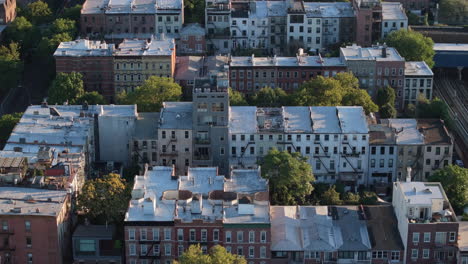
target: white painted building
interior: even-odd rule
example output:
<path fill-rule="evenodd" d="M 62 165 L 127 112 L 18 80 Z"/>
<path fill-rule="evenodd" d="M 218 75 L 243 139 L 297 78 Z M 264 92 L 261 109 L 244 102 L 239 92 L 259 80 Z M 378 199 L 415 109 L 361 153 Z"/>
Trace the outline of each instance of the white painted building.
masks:
<path fill-rule="evenodd" d="M 367 155 L 369 146 L 368 135 L 368 129 L 364 113 L 361 107 L 293 107 L 271 108 L 241 107 L 230 107 L 229 138 L 229 160 L 231 165 L 238 165 L 251 166 L 268 153 L 270 149 L 274 148 L 291 152 L 298 152 L 308 158 L 317 181 L 332 183 L 339 180 L 350 186 L 356 186 L 360 184 L 367 184 Z"/>
<path fill-rule="evenodd" d="M 408 29 L 408 19 L 405 13 L 403 6 L 398 2 L 382 2 L 382 23 L 381 38 L 384 39 L 387 35 L 393 31 L 397 31 L 401 29 Z"/>
<path fill-rule="evenodd" d="M 250 48 L 254 49 L 267 47 L 269 22 L 268 16 L 267 2 L 263 1 L 259 2 L 251 2 L 245 9 L 237 10 L 233 10 L 231 13 L 231 31 L 232 49 L 241 49 Z"/>
<path fill-rule="evenodd" d="M 410 61 L 405 63 L 405 70 L 404 101 L 405 105 L 410 104 L 416 104 L 418 100 L 418 96 L 425 96 L 423 97 L 429 100 L 432 100 L 433 90 L 433 78 L 434 74 L 427 64 L 423 61 Z"/>

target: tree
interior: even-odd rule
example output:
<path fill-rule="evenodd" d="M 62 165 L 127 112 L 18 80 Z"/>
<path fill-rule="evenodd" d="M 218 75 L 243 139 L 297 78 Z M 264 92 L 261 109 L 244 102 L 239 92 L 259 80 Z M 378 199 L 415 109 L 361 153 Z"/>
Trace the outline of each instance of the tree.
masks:
<path fill-rule="evenodd" d="M 422 24 L 420 20 L 420 17 L 417 15 L 413 13 L 409 10 L 407 10 L 406 14 L 408 18 L 408 25 L 420 25 Z"/>
<path fill-rule="evenodd" d="M 289 205 L 300 204 L 304 204 L 306 200 L 306 196 L 310 195 L 313 189 L 312 183 L 315 179 L 312 173 L 312 167 L 307 163 L 307 158 L 302 156 L 296 152 L 290 153 L 287 151 L 280 151 L 272 148 L 264 158 L 262 165 L 262 177 L 268 179 L 270 188 L 271 202 L 274 204 L 285 204 Z"/>
<path fill-rule="evenodd" d="M 39 52 L 38 56 L 39 55 L 43 57 L 48 57 L 52 59 L 51 55 L 54 53 L 60 43 L 63 42 L 72 41 L 72 37 L 68 34 L 70 33 L 63 32 L 65 33 L 61 33 L 51 36 L 53 37 L 43 37 L 39 44 L 39 48 L 38 46 Z"/>
<path fill-rule="evenodd" d="M 377 95 L 377 104 L 379 105 L 379 109 L 380 117 L 383 118 L 392 118 L 396 117 L 397 112 L 394 106 L 395 98 L 396 98 L 395 91 L 392 87 L 388 86 L 387 87 L 379 89 Z"/>
<path fill-rule="evenodd" d="M 28 4 L 26 13 L 30 19 L 35 25 L 43 23 L 49 20 L 52 14 L 52 13 L 47 3 L 44 2 L 40 0 L 39 1 L 33 2 Z"/>
<path fill-rule="evenodd" d="M 78 104 L 82 104 L 86 102 L 90 105 L 102 104 L 106 104 L 107 102 L 103 96 L 97 92 L 95 91 L 91 91 L 93 92 L 87 92 L 85 93 L 81 96 L 76 99 L 75 103 Z"/>
<path fill-rule="evenodd" d="M 416 116 L 419 118 L 433 118 L 442 119 L 447 127 L 452 128 L 453 126 L 453 121 L 450 115 L 448 106 L 445 102 L 440 99 L 436 97 L 431 101 L 426 99 L 418 101 L 416 108 Z"/>
<path fill-rule="evenodd" d="M 66 8 L 65 8 L 61 16 L 63 18 L 72 20 L 77 22 L 80 20 L 80 16 L 82 7 L 83 6 L 78 4 L 72 7 Z"/>
<path fill-rule="evenodd" d="M 186 0 L 188 1 L 184 1 L 185 8 L 184 6 L 185 23 L 195 23 L 204 24 L 205 22 L 205 15 L 204 17 L 205 11 L 205 1 L 203 0 Z"/>
<path fill-rule="evenodd" d="M 85 213 L 89 217 L 99 222 L 103 222 L 107 221 L 115 223 L 119 222 L 123 217 L 127 208 L 130 195 L 125 183 L 120 177 L 120 175 L 111 173 L 100 178 L 92 180 L 87 180 L 84 185 L 81 192 L 78 196 L 77 201 L 77 208 Z"/>
<path fill-rule="evenodd" d="M 245 264 L 247 263 L 244 257 L 227 252 L 225 248 L 219 245 L 214 246 L 209 250 L 209 254 L 203 254 L 202 250 L 199 244 L 195 245 L 192 245 L 179 257 L 179 261 L 174 261 L 174 264 L 179 264 L 177 263 L 184 264 Z"/>
<path fill-rule="evenodd" d="M 378 198 L 376 194 L 377 193 L 365 191 L 361 194 L 360 201 L 360 203 L 364 205 L 374 205 L 377 203 L 378 199 Z"/>
<path fill-rule="evenodd" d="M 6 95 L 10 89 L 16 86 L 19 82 L 21 73 L 23 69 L 23 64 L 20 58 L 19 44 L 13 42 L 6 46 L 0 46 L 0 84 L 0 94 Z"/>
<path fill-rule="evenodd" d="M 48 102 L 51 104 L 62 104 L 67 101 L 70 104 L 75 104 L 78 98 L 84 95 L 84 92 L 82 76 L 80 73 L 73 72 L 71 73 L 58 73 L 52 83 L 49 89 Z"/>
<path fill-rule="evenodd" d="M 333 77 L 328 77 L 318 76 L 318 77 L 305 82 L 301 85 L 300 89 L 291 96 L 293 105 L 306 106 L 340 106 L 344 105 L 346 106 L 355 105 L 362 106 L 367 114 L 377 111 L 378 108 L 365 90 L 359 88 L 358 83 L 358 79 L 351 74 L 353 73 L 340 73 Z"/>
<path fill-rule="evenodd" d="M 465 23 L 468 19 L 468 2 L 465 0 L 440 0 L 439 4 L 439 8 L 440 12 L 439 13 L 440 21 L 445 23 L 456 24 L 461 24 Z"/>
<path fill-rule="evenodd" d="M 0 117 L 0 149 L 3 149 L 4 146 L 15 126 L 20 120 L 23 113 L 14 113 L 12 114 L 6 114 Z"/>
<path fill-rule="evenodd" d="M 279 107 L 283 106 L 288 105 L 288 96 L 284 90 L 280 88 L 263 87 L 263 88 L 258 91 L 251 99 L 251 103 L 249 104 L 259 107 Z"/>
<path fill-rule="evenodd" d="M 137 104 L 138 110 L 142 112 L 158 112 L 162 106 L 162 103 L 166 101 L 177 101 L 180 99 L 182 92 L 182 88 L 170 78 L 162 77 L 150 76 L 142 85 L 138 87 L 132 92 L 119 94 L 117 100 L 119 104 Z"/>
<path fill-rule="evenodd" d="M 14 42 L 18 43 L 22 46 L 26 46 L 29 47 L 31 43 L 31 34 L 33 30 L 33 26 L 31 22 L 26 18 L 22 16 L 18 16 L 20 17 L 16 17 L 14 21 L 6 28 L 6 39 L 8 39 Z"/>
<path fill-rule="evenodd" d="M 457 213 L 460 214 L 462 213 L 464 208 L 468 206 L 468 169 L 464 168 L 454 165 L 450 165 L 436 171 L 433 175 L 429 177 L 429 181 L 434 182 L 439 182 L 441 183 L 452 206 Z"/>
<path fill-rule="evenodd" d="M 52 31 L 56 34 L 62 33 L 66 33 L 70 36 L 72 37 L 75 36 L 77 30 L 76 23 L 74 20 L 62 18 L 57 18 L 52 24 Z"/>
<path fill-rule="evenodd" d="M 246 100 L 244 95 L 238 91 L 234 90 L 233 91 L 230 87 L 229 89 L 229 97 L 230 105 L 233 106 L 247 106 L 249 105 Z"/>
<path fill-rule="evenodd" d="M 400 55 L 405 58 L 406 61 L 425 61 L 431 69 L 435 64 L 433 60 L 435 53 L 433 49 L 434 42 L 431 38 L 423 36 L 422 34 L 411 30 L 401 29 L 400 30 L 391 32 L 386 38 L 385 40 L 388 46 L 396 48 Z"/>
<path fill-rule="evenodd" d="M 320 204 L 323 205 L 340 205 L 342 204 L 342 200 L 340 199 L 340 195 L 336 190 L 336 188 L 333 184 L 328 190 L 324 192 L 321 198 Z"/>
<path fill-rule="evenodd" d="M 343 200 L 345 204 L 352 205 L 358 205 L 360 201 L 360 198 L 359 194 L 355 194 L 351 192 L 346 192 L 343 196 Z"/>

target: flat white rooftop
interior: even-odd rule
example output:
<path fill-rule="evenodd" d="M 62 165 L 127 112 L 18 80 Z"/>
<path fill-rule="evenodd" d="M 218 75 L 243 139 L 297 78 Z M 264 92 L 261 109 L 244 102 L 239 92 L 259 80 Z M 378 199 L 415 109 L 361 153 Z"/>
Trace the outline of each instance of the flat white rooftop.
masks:
<path fill-rule="evenodd" d="M 454 43 L 434 43 L 434 50 L 437 51 L 461 51 L 468 52 L 468 44 Z"/>
<path fill-rule="evenodd" d="M 381 3 L 382 7 L 382 18 L 384 21 L 393 20 L 406 20 L 408 19 L 402 6 L 399 2 L 383 2 Z"/>
<path fill-rule="evenodd" d="M 304 2 L 304 7 L 307 17 L 335 18 L 348 17 L 354 17 L 354 12 L 352 6 L 350 2 Z"/>
<path fill-rule="evenodd" d="M 445 199 L 444 195 L 442 191 L 439 183 L 417 182 L 400 182 L 400 185 L 404 194 L 407 199 L 407 204 L 420 205 L 432 205 L 432 199 Z"/>
<path fill-rule="evenodd" d="M 423 61 L 408 61 L 406 62 L 405 63 L 405 76 L 424 76 L 431 77 L 434 75 L 432 71 L 427 64 Z"/>
<path fill-rule="evenodd" d="M 417 119 L 387 119 L 389 123 L 390 127 L 396 130 L 396 141 L 397 145 L 420 145 L 424 144 L 424 139 L 422 135 L 417 128 Z"/>
<path fill-rule="evenodd" d="M 0 187 L 0 215 L 28 215 L 51 216 L 57 216 L 61 211 L 67 195 L 66 191 L 51 190 L 30 188 L 14 187 Z"/>
<path fill-rule="evenodd" d="M 343 48 L 340 48 L 340 51 L 343 56 L 345 60 L 361 60 L 384 61 L 404 61 L 404 59 L 397 51 L 397 50 L 391 47 L 386 47 L 385 52 L 383 52 L 384 46 L 376 46 L 364 48 L 354 44 L 351 46 L 347 46 Z M 385 56 L 382 55 L 385 54 Z"/>

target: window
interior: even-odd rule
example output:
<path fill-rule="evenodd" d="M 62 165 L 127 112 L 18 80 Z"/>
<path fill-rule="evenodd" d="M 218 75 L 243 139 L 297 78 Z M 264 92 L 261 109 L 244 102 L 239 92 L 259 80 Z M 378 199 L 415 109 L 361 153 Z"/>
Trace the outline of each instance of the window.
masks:
<path fill-rule="evenodd" d="M 412 235 L 412 239 L 413 243 L 418 243 L 419 241 L 420 234 L 418 232 L 414 232 Z"/>
<path fill-rule="evenodd" d="M 380 159 L 379 164 L 379 166 L 380 168 L 384 168 L 384 159 Z"/>
<path fill-rule="evenodd" d="M 140 229 L 140 240 L 147 240 L 147 230 L 145 229 Z"/>
<path fill-rule="evenodd" d="M 374 155 L 376 154 L 376 147 L 371 147 L 371 154 Z"/>
<path fill-rule="evenodd" d="M 232 239 L 232 235 L 231 231 L 228 231 L 225 233 L 226 237 L 226 243 L 231 243 Z"/>
<path fill-rule="evenodd" d="M 196 239 L 196 233 L 195 229 L 190 229 L 189 232 L 189 240 L 191 241 L 195 241 Z"/>
<path fill-rule="evenodd" d="M 134 244 L 129 244 L 129 255 L 134 256 L 132 255 L 136 255 L 136 245 Z"/>
<path fill-rule="evenodd" d="M 237 250 L 237 255 L 242 256 L 243 256 L 243 247 L 238 247 Z"/>
<path fill-rule="evenodd" d="M 388 257 L 388 252 L 386 251 L 373 251 L 372 254 L 372 259 L 387 259 Z"/>
<path fill-rule="evenodd" d="M 417 259 L 418 257 L 418 249 L 412 249 L 411 252 L 411 258 L 413 259 Z"/>
<path fill-rule="evenodd" d="M 255 231 L 249 231 L 249 243 L 254 243 L 255 241 Z"/>
<path fill-rule="evenodd" d="M 171 230 L 167 228 L 165 229 L 164 230 L 164 240 L 171 240 Z"/>
<path fill-rule="evenodd" d="M 153 255 L 155 256 L 159 256 L 160 254 L 160 246 L 158 244 L 154 244 L 153 247 Z"/>
<path fill-rule="evenodd" d="M 398 251 L 392 251 L 391 254 L 391 260 L 400 260 L 400 252 Z"/>
<path fill-rule="evenodd" d="M 25 223 L 25 230 L 28 232 L 32 231 L 31 230 L 31 222 L 28 220 L 26 220 Z"/>
<path fill-rule="evenodd" d="M 178 256 L 182 256 L 182 255 L 184 251 L 184 246 L 182 245 L 178 245 Z"/>
<path fill-rule="evenodd" d="M 431 239 L 431 233 L 427 232 L 425 232 L 424 235 L 424 242 L 429 243 Z"/>
<path fill-rule="evenodd" d="M 217 229 L 213 230 L 213 241 L 219 241 L 219 231 L 220 230 Z"/>
<path fill-rule="evenodd" d="M 165 244 L 164 246 L 165 252 L 165 256 L 171 256 L 171 244 Z"/>
<path fill-rule="evenodd" d="M 371 168 L 375 168 L 375 159 L 371 159 Z"/>
<path fill-rule="evenodd" d="M 388 166 L 389 168 L 393 168 L 393 159 L 389 159 L 388 162 Z"/>
<path fill-rule="evenodd" d="M 266 238 L 267 234 L 266 231 L 261 231 L 260 238 L 260 242 L 262 243 L 266 243 Z"/>
<path fill-rule="evenodd" d="M 249 248 L 249 258 L 254 258 L 255 256 L 255 255 L 254 252 L 255 254 L 254 248 L 255 247 L 251 246 Z"/>
<path fill-rule="evenodd" d="M 435 239 L 435 243 L 438 244 L 442 244 L 442 245 L 446 244 L 446 233 L 444 232 L 436 232 Z"/>
<path fill-rule="evenodd" d="M 450 232 L 449 235 L 449 240 L 450 242 L 454 242 L 456 239 L 456 232 Z"/>
<path fill-rule="evenodd" d="M 153 239 L 154 241 L 158 241 L 160 240 L 159 235 L 159 229 L 157 228 L 155 228 L 152 230 L 153 234 Z"/>
<path fill-rule="evenodd" d="M 380 153 L 381 155 L 385 155 L 385 147 L 380 147 Z"/>
<path fill-rule="evenodd" d="M 389 147 L 389 154 L 392 155 L 394 154 L 394 147 Z"/>
<path fill-rule="evenodd" d="M 260 258 L 266 258 L 266 248 L 265 246 L 261 246 L 260 249 Z"/>
<path fill-rule="evenodd" d="M 130 229 L 128 230 L 129 234 L 129 240 L 135 240 L 135 229 Z"/>
<path fill-rule="evenodd" d="M 184 239 L 183 233 L 183 229 L 178 229 L 177 232 L 177 237 L 178 241 L 183 241 Z"/>
<path fill-rule="evenodd" d="M 238 231 L 237 234 L 237 242 L 243 242 L 243 231 Z"/>
<path fill-rule="evenodd" d="M 29 235 L 27 238 L 26 236 L 26 245 L 29 249 L 30 248 L 32 247 L 32 239 Z M 84 240 L 80 240 L 80 250 L 81 248 L 81 241 L 82 241 Z M 94 247 L 94 241 L 92 241 L 93 245 L 93 249 Z"/>
<path fill-rule="evenodd" d="M 141 245 L 140 246 L 140 255 L 145 255 L 143 256 L 147 255 L 148 252 L 147 251 L 148 247 L 147 249 L 147 244 L 143 244 Z"/>
<path fill-rule="evenodd" d="M 428 259 L 429 258 L 430 250 L 428 249 L 423 249 L 423 257 L 424 259 Z"/>
<path fill-rule="evenodd" d="M 33 262 L 33 254 L 32 253 L 28 253 L 27 256 L 27 262 L 28 264 L 32 264 Z"/>
<path fill-rule="evenodd" d="M 334 160 L 330 160 L 330 170 L 333 170 L 331 171 L 335 170 L 335 161 Z"/>
<path fill-rule="evenodd" d="M 206 229 L 202 229 L 201 232 L 201 240 L 202 242 L 206 242 L 207 240 L 207 231 Z"/>
<path fill-rule="evenodd" d="M 436 155 L 440 155 L 440 149 L 441 151 L 440 147 L 436 147 Z"/>

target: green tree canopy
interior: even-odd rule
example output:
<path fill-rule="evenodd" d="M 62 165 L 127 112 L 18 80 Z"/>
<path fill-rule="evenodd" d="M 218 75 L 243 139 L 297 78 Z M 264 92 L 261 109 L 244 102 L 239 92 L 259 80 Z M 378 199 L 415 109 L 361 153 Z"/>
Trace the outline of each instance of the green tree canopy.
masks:
<path fill-rule="evenodd" d="M 396 117 L 397 112 L 394 106 L 396 95 L 395 96 L 395 91 L 392 87 L 388 86 L 387 87 L 379 89 L 377 95 L 377 103 L 379 107 L 379 111 L 381 119 L 382 118 L 392 118 Z"/>
<path fill-rule="evenodd" d="M 293 101 L 293 105 L 304 106 L 346 106 L 355 105 L 362 106 L 367 114 L 378 110 L 378 108 L 366 91 L 358 88 L 358 80 L 350 73 L 340 73 L 333 77 L 328 77 L 318 76 L 318 77 L 305 82 L 301 85 L 300 89 L 292 95 Z"/>
<path fill-rule="evenodd" d="M 321 205 L 341 205 L 342 203 L 342 199 L 341 201 L 339 192 L 337 192 L 334 185 L 322 194 L 320 202 Z"/>
<path fill-rule="evenodd" d="M 48 102 L 51 104 L 62 104 L 67 101 L 70 104 L 75 104 L 78 98 L 84 95 L 84 92 L 82 76 L 80 73 L 73 72 L 71 73 L 58 73 L 52 83 L 49 89 Z"/>
<path fill-rule="evenodd" d="M 204 24 L 205 22 L 205 1 L 203 0 L 188 0 L 184 1 L 184 13 L 185 19 L 184 23 L 195 23 Z"/>
<path fill-rule="evenodd" d="M 468 19 L 468 1 L 464 0 L 439 0 L 439 20 L 444 23 L 457 24 L 461 24 L 466 23 Z"/>
<path fill-rule="evenodd" d="M 130 197 L 129 189 L 127 188 L 125 183 L 120 177 L 120 175 L 111 173 L 100 178 L 92 180 L 87 180 L 84 185 L 81 192 L 78 196 L 77 201 L 77 208 L 83 211 L 86 215 L 92 219 L 97 220 L 97 222 L 103 222 L 107 221 L 115 223 L 122 220 L 127 208 Z"/>
<path fill-rule="evenodd" d="M 176 264 L 180 263 L 181 264 L 245 264 L 247 263 L 244 257 L 233 254 L 227 252 L 225 248 L 219 245 L 214 246 L 209 250 L 209 254 L 203 254 L 202 250 L 199 244 L 197 245 L 192 245 L 179 257 L 179 261 L 173 262 Z"/>
<path fill-rule="evenodd" d="M 0 84 L 0 94 L 7 94 L 9 90 L 17 85 L 20 79 L 23 68 L 23 64 L 20 58 L 19 44 L 13 42 L 6 46 L 0 46 Z"/>
<path fill-rule="evenodd" d="M 433 118 L 442 119 L 447 127 L 452 128 L 453 126 L 453 121 L 450 115 L 448 105 L 443 101 L 436 97 L 431 101 L 426 99 L 418 101 L 416 108 L 416 116 L 419 118 Z"/>
<path fill-rule="evenodd" d="M 272 148 L 264 158 L 262 165 L 262 177 L 269 180 L 270 193 L 271 199 L 270 199 L 273 204 L 293 205 L 298 204 L 304 204 L 306 200 L 306 196 L 310 195 L 313 189 L 312 183 L 315 179 L 312 173 L 312 167 L 307 163 L 307 158 L 302 156 L 296 152 L 290 153 L 287 151 L 280 151 Z"/>
<path fill-rule="evenodd" d="M 93 92 L 87 92 L 85 93 L 81 96 L 76 99 L 75 103 L 78 104 L 82 104 L 85 102 L 86 102 L 90 105 L 94 105 L 98 104 L 102 105 L 103 104 L 107 104 L 107 102 L 103 96 L 97 92 L 95 91 L 91 91 Z"/>
<path fill-rule="evenodd" d="M 62 18 L 57 18 L 52 24 L 52 30 L 55 34 L 64 33 L 68 33 L 69 36 L 75 36 L 77 30 L 76 23 L 74 20 Z"/>
<path fill-rule="evenodd" d="M 162 77 L 150 76 L 142 85 L 138 87 L 132 92 L 119 94 L 117 100 L 119 104 L 137 104 L 138 110 L 142 112 L 158 112 L 162 106 L 163 102 L 168 101 L 179 101 L 182 93 L 182 88 L 170 78 Z"/>
<path fill-rule="evenodd" d="M 11 133 L 15 126 L 20 120 L 23 113 L 16 113 L 12 114 L 6 114 L 0 117 L 0 149 L 4 149 L 3 148 Z"/>
<path fill-rule="evenodd" d="M 34 24 L 38 24 L 46 22 L 51 18 L 52 13 L 47 3 L 40 0 L 39 1 L 33 2 L 28 4 L 26 12 L 29 18 Z"/>
<path fill-rule="evenodd" d="M 439 182 L 441 183 L 452 206 L 457 213 L 460 214 L 462 213 L 464 208 L 468 206 L 468 169 L 464 168 L 454 165 L 450 165 L 436 171 L 433 175 L 429 177 L 429 181 L 434 182 Z"/>
<path fill-rule="evenodd" d="M 76 4 L 78 5 L 72 6 L 74 7 L 65 8 L 61 16 L 62 18 L 69 19 L 75 21 L 79 21 L 81 13 L 82 5 Z"/>
<path fill-rule="evenodd" d="M 433 59 L 435 52 L 433 49 L 434 42 L 431 38 L 423 36 L 421 33 L 410 30 L 400 29 L 400 30 L 391 32 L 385 39 L 386 42 L 389 47 L 393 47 L 397 49 L 400 55 L 404 57 L 406 61 L 425 61 L 431 69 L 434 65 Z"/>
<path fill-rule="evenodd" d="M 5 38 L 17 43 L 24 49 L 28 48 L 32 46 L 32 41 L 33 41 L 32 37 L 34 29 L 32 24 L 26 17 L 20 16 L 15 18 L 15 20 L 6 28 L 5 33 L 6 37 Z"/>
<path fill-rule="evenodd" d="M 229 97 L 230 105 L 233 106 L 247 106 L 249 105 L 246 100 L 244 95 L 238 91 L 229 88 Z"/>
<path fill-rule="evenodd" d="M 254 105 L 258 107 L 279 107 L 283 106 L 288 105 L 288 100 L 289 100 L 288 96 L 284 90 L 280 88 L 279 88 L 263 87 L 265 88 L 261 88 L 256 94 L 252 96 L 251 100 L 249 100 L 251 105 Z"/>
<path fill-rule="evenodd" d="M 360 201 L 360 197 L 359 194 L 355 194 L 351 192 L 347 192 L 343 194 L 343 200 L 345 204 L 352 205 L 358 205 Z"/>
<path fill-rule="evenodd" d="M 61 33 L 51 36 L 53 37 L 43 37 L 39 44 L 39 49 L 40 53 L 38 55 L 42 56 L 43 57 L 47 57 L 51 58 L 51 56 L 55 51 L 60 43 L 63 42 L 72 41 L 72 37 L 68 34 L 70 33 L 63 32 L 65 33 Z"/>
<path fill-rule="evenodd" d="M 364 205 L 374 205 L 377 203 L 378 199 L 376 193 L 367 191 L 365 191 L 361 194 L 360 199 L 360 203 Z"/>

